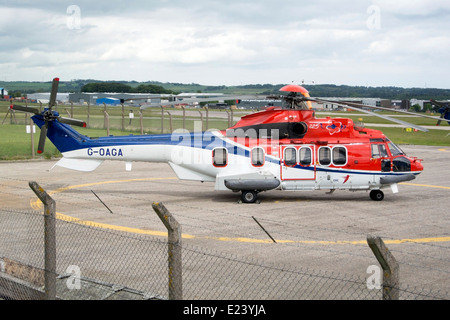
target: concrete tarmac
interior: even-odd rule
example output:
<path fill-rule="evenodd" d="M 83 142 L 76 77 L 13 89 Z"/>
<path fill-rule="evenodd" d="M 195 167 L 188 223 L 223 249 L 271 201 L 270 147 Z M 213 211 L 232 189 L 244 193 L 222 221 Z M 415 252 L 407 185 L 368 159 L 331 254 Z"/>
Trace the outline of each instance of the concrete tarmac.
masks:
<path fill-rule="evenodd" d="M 380 202 L 371 201 L 366 191 L 337 191 L 329 195 L 324 191 L 292 192 L 272 191 L 259 193 L 260 204 L 239 204 L 240 194 L 226 191 L 214 191 L 214 184 L 178 180 L 168 165 L 161 163 L 133 163 L 132 172 L 125 171 L 124 162 L 105 161 L 95 172 L 83 173 L 57 167 L 51 169 L 55 161 L 0 162 L 0 207 L 24 210 L 42 210 L 36 197 L 28 186 L 28 181 L 36 181 L 56 200 L 58 212 L 71 217 L 98 222 L 119 228 L 128 227 L 132 230 L 143 230 L 156 237 L 160 237 L 165 228 L 151 207 L 153 202 L 162 202 L 182 226 L 183 244 L 187 245 L 290 268 L 305 268 L 341 274 L 353 274 L 358 277 L 368 277 L 368 266 L 379 265 L 366 242 L 367 235 L 380 236 L 400 264 L 402 284 L 410 286 L 448 292 L 450 287 L 450 220 L 449 216 L 450 192 L 450 147 L 420 146 L 400 146 L 409 155 L 423 159 L 424 171 L 413 181 L 399 184 L 399 193 L 393 194 L 389 189 L 385 189 L 385 199 Z M 101 203 L 92 191 L 106 204 Z"/>

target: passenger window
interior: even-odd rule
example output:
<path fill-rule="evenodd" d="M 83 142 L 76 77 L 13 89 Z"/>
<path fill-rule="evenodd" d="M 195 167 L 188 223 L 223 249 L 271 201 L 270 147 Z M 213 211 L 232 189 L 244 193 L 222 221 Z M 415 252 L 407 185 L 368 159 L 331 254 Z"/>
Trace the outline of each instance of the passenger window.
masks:
<path fill-rule="evenodd" d="M 227 152 L 226 148 L 217 148 L 213 149 L 213 165 L 217 167 L 225 167 L 227 164 Z"/>
<path fill-rule="evenodd" d="M 296 156 L 296 150 L 295 148 L 289 147 L 284 150 L 284 159 L 285 165 L 289 166 L 293 166 L 295 165 L 297 161 Z"/>
<path fill-rule="evenodd" d="M 331 149 L 328 147 L 320 147 L 319 150 L 319 161 L 320 165 L 330 165 L 331 163 Z"/>
<path fill-rule="evenodd" d="M 264 164 L 264 159 L 265 155 L 264 153 L 264 149 L 260 147 L 255 147 L 257 148 L 253 148 L 251 154 L 251 161 L 253 166 L 263 166 Z"/>
<path fill-rule="evenodd" d="M 388 146 L 389 148 L 392 156 L 394 157 L 400 155 L 405 155 L 405 153 L 397 146 L 394 143 L 390 142 L 389 141 Z"/>
<path fill-rule="evenodd" d="M 307 166 L 311 165 L 312 161 L 312 156 L 311 158 L 312 153 L 310 148 L 306 147 L 303 147 L 299 149 L 299 163 L 303 166 Z"/>
<path fill-rule="evenodd" d="M 334 147 L 332 151 L 333 160 L 333 164 L 336 165 L 345 165 L 347 161 L 347 155 L 346 148 L 342 147 Z"/>

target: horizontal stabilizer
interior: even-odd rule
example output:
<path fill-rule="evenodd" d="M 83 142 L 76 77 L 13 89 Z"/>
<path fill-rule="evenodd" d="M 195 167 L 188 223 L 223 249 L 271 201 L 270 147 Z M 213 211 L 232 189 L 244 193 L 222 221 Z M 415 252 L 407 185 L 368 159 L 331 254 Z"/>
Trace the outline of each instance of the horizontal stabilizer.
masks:
<path fill-rule="evenodd" d="M 87 172 L 95 170 L 103 161 L 103 160 L 80 159 L 72 158 L 62 158 L 62 159 L 58 161 L 55 165 L 56 166 L 64 167 L 65 168 L 74 170 Z"/>

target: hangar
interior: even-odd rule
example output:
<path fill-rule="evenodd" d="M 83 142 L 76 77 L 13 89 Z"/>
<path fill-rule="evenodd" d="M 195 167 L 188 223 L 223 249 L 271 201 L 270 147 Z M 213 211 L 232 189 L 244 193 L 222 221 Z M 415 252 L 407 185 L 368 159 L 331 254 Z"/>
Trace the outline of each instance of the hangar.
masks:
<path fill-rule="evenodd" d="M 160 95 L 144 94 L 139 94 L 117 93 L 69 93 L 69 102 L 72 102 L 76 104 L 84 104 L 84 103 L 93 105 L 94 104 L 98 104 L 98 101 L 102 101 L 102 99 L 108 99 L 107 101 L 111 101 L 110 99 L 119 100 L 120 105 L 120 99 L 128 99 L 148 97 L 148 102 L 160 102 Z M 146 100 L 140 100 L 140 102 L 144 102 Z M 153 100 L 152 96 L 156 96 Z M 107 104 L 113 104 L 111 103 L 105 102 Z M 104 102 L 99 102 L 101 104 Z"/>

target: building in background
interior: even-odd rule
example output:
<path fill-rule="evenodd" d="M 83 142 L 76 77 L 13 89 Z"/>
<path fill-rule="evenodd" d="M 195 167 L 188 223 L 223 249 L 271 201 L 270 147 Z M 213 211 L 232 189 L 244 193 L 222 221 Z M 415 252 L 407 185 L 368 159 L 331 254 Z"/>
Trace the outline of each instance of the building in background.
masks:
<path fill-rule="evenodd" d="M 0 98 L 5 99 L 9 99 L 8 92 L 5 88 L 1 88 L 0 86 Z"/>

